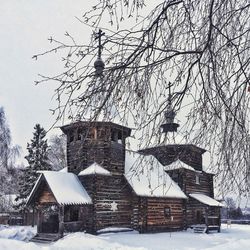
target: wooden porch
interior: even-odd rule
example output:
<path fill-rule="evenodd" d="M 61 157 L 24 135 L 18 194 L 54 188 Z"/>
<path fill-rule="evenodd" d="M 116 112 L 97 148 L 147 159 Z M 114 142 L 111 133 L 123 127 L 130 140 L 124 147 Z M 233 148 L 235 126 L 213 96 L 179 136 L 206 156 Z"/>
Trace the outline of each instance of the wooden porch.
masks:
<path fill-rule="evenodd" d="M 32 206 L 35 211 L 36 209 L 37 219 L 37 235 L 30 241 L 43 242 L 51 242 L 63 237 L 65 230 L 69 232 L 82 231 L 84 230 L 86 225 L 85 221 L 87 221 L 90 208 L 92 207 L 92 202 L 86 191 L 80 183 L 78 179 L 74 174 L 49 171 L 45 171 L 40 176 L 28 200 L 27 205 Z"/>
<path fill-rule="evenodd" d="M 210 216 L 206 214 L 205 213 L 205 217 L 204 215 L 202 219 L 201 219 L 199 224 L 195 224 L 191 226 L 192 229 L 193 227 L 194 233 L 208 233 L 212 231 L 215 231 L 220 232 L 221 223 L 220 220 L 220 216 Z"/>

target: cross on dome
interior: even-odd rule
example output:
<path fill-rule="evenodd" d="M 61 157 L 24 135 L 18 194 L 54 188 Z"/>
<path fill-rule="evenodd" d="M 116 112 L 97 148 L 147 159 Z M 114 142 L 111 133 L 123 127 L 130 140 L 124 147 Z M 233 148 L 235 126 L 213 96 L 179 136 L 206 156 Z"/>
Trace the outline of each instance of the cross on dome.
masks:
<path fill-rule="evenodd" d="M 98 55 L 97 59 L 94 63 L 94 65 L 96 72 L 96 76 L 102 76 L 105 65 L 101 57 L 101 55 L 103 47 L 101 43 L 101 37 L 105 35 L 105 34 L 100 28 L 98 32 L 99 33 L 95 33 L 95 40 L 99 39 L 98 40 Z"/>
<path fill-rule="evenodd" d="M 171 84 L 169 81 L 169 91 L 168 102 L 167 109 L 165 113 L 165 117 L 166 123 L 160 126 L 163 128 L 163 132 L 165 133 L 170 132 L 176 132 L 178 127 L 180 125 L 174 122 L 175 115 L 176 117 L 176 112 L 174 110 L 172 106 L 172 101 L 171 88 Z"/>

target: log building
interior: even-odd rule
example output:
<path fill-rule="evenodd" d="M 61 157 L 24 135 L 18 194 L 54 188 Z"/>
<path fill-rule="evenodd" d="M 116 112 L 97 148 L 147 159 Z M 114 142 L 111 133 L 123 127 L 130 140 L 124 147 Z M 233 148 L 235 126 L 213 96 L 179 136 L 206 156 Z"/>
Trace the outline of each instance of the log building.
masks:
<path fill-rule="evenodd" d="M 111 122 L 88 122 L 80 121 L 60 128 L 67 136 L 67 156 L 68 168 L 58 172 L 52 171 L 42 171 L 28 199 L 27 204 L 37 210 L 38 216 L 38 233 L 34 240 L 55 240 L 63 236 L 64 232 L 86 231 L 94 234 L 117 229 L 122 230 L 137 230 L 142 233 L 183 230 L 189 227 L 195 227 L 197 231 L 208 231 L 213 229 L 220 230 L 220 209 L 223 205 L 214 199 L 213 184 L 213 175 L 204 171 L 202 165 L 202 156 L 205 150 L 191 144 L 163 144 L 141 150 L 136 153 L 125 149 L 126 138 L 130 136 L 131 129 Z M 173 123 L 173 112 L 168 111 L 166 115 L 167 123 L 163 125 L 163 131 L 167 133 L 176 131 L 178 124 Z"/>

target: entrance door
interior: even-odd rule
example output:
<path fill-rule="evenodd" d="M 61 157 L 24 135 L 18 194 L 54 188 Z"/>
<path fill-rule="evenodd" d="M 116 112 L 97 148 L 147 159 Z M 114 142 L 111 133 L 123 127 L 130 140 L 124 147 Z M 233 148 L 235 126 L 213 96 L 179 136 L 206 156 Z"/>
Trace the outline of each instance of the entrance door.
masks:
<path fill-rule="evenodd" d="M 202 224 L 202 212 L 200 210 L 196 210 L 196 223 L 198 224 Z"/>
<path fill-rule="evenodd" d="M 59 229 L 59 214 L 57 206 L 50 206 L 48 207 L 43 209 L 42 214 L 41 232 L 42 233 L 58 233 Z"/>
<path fill-rule="evenodd" d="M 55 215 L 50 215 L 48 219 L 48 220 L 43 221 L 41 227 L 41 232 L 44 233 L 58 233 L 59 227 L 59 222 L 58 215 L 54 214 Z"/>

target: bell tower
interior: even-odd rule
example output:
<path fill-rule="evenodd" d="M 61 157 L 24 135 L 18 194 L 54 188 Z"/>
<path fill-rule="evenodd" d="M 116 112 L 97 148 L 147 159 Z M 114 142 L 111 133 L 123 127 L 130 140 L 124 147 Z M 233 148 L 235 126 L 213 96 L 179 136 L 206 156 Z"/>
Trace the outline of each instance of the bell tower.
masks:
<path fill-rule="evenodd" d="M 107 122 L 95 121 L 91 122 L 83 121 L 75 122 L 60 128 L 67 136 L 67 155 L 68 171 L 77 174 L 88 167 L 95 162 L 102 166 L 102 167 L 110 172 L 115 175 L 120 175 L 124 174 L 125 154 L 125 146 L 126 138 L 131 134 L 131 129 L 111 122 Z"/>
<path fill-rule="evenodd" d="M 131 129 L 111 122 L 99 121 L 80 121 L 61 127 L 61 129 L 67 136 L 67 155 L 68 171 L 78 174 L 94 163 L 98 164 L 102 167 L 107 170 L 113 175 L 124 175 L 125 153 L 125 142 L 127 137 L 130 136 Z M 98 33 L 95 34 L 95 39 L 98 40 L 98 55 L 96 61 L 94 62 L 95 72 L 95 77 L 102 79 L 105 65 L 101 57 L 103 47 L 102 45 L 101 38 L 106 34 L 99 29 Z"/>

